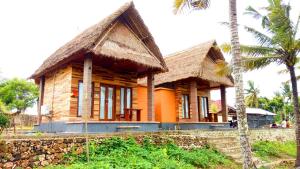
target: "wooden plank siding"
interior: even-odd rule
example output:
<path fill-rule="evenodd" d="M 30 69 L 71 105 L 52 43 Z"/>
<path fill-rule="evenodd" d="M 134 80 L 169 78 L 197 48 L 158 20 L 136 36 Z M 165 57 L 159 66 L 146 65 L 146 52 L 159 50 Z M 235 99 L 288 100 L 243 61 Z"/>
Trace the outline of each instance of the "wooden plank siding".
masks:
<path fill-rule="evenodd" d="M 47 105 L 49 109 L 49 110 L 53 112 L 52 120 L 54 121 L 63 120 L 69 115 L 70 99 L 71 91 L 71 78 L 72 70 L 71 66 L 67 66 L 59 69 L 53 72 L 49 73 L 45 75 L 45 83 L 43 101 L 43 105 Z M 44 122 L 48 122 L 49 120 L 50 119 L 44 116 L 43 115 L 42 120 Z"/>
<path fill-rule="evenodd" d="M 116 114 L 120 114 L 120 87 L 128 87 L 132 88 L 132 108 L 138 108 L 137 91 L 137 76 L 133 74 L 121 74 L 93 65 L 93 70 L 92 81 L 94 85 L 93 102 L 93 117 L 89 120 L 95 121 L 99 121 L 100 115 L 100 84 L 112 85 L 115 87 L 116 97 L 116 101 L 115 105 L 116 110 Z M 82 81 L 83 75 L 83 64 L 73 63 L 72 66 L 72 82 L 71 89 L 73 93 L 78 93 L 78 85 L 79 81 Z M 69 121 L 78 121 L 82 120 L 81 117 L 77 117 L 77 112 L 78 112 L 77 108 L 78 96 L 71 96 L 70 109 Z"/>

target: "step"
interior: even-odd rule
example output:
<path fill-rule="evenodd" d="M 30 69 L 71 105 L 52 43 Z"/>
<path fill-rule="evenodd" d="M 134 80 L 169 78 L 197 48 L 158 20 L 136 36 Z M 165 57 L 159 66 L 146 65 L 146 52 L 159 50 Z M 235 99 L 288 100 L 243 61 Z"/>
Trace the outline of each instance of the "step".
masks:
<path fill-rule="evenodd" d="M 225 153 L 225 154 L 234 152 L 238 153 L 242 152 L 241 151 L 239 146 L 234 146 L 236 147 L 221 148 L 219 150 L 224 153 Z"/>

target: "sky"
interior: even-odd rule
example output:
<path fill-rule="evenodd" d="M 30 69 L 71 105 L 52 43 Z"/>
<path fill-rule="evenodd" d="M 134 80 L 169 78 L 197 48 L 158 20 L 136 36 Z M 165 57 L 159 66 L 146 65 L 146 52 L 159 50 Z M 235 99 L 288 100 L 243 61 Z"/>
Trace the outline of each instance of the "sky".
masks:
<path fill-rule="evenodd" d="M 4 0 L 0 2 L 0 65 L 1 77 L 10 78 L 14 77 L 27 78 L 41 65 L 43 61 L 60 47 L 69 41 L 88 27 L 100 21 L 127 1 L 123 0 L 103 1 L 105 0 Z M 221 25 L 220 22 L 228 22 L 229 14 L 228 8 L 229 0 L 212 0 L 209 10 L 201 11 L 185 12 L 178 15 L 174 15 L 173 10 L 173 0 L 134 0 L 135 5 L 145 23 L 148 27 L 161 51 L 164 56 L 172 53 L 201 43 L 215 38 L 218 44 L 222 44 L 230 41 L 229 31 L 226 26 Z M 247 80 L 253 80 L 260 90 L 260 95 L 270 97 L 279 90 L 282 82 L 289 79 L 289 75 L 278 75 L 278 71 L 284 69 L 284 66 L 272 65 L 264 69 L 247 73 L 244 74 L 245 89 Z M 267 0 L 238 0 L 238 20 L 239 24 L 259 28 L 259 22 L 242 14 L 249 5 L 257 8 L 262 7 L 267 5 Z M 241 28 L 239 32 L 241 44 L 255 44 L 255 40 L 246 32 Z M 300 0 L 290 0 L 292 7 L 292 15 L 295 20 L 300 10 Z M 234 105 L 234 89 L 227 89 L 227 100 L 230 105 Z M 219 91 L 212 91 L 212 99 L 219 99 Z M 225 55 L 227 61 L 230 62 L 231 56 Z"/>

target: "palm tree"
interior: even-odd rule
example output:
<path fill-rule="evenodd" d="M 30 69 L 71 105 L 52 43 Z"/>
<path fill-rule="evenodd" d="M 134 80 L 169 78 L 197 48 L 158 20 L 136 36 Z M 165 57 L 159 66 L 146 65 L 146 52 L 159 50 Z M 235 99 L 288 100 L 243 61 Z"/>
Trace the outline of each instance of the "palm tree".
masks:
<path fill-rule="evenodd" d="M 240 48 L 237 24 L 237 15 L 236 0 L 229 0 L 229 9 L 230 23 L 229 21 L 230 28 L 231 40 L 231 44 L 233 51 L 233 60 L 232 58 L 233 66 L 233 71 L 235 84 L 236 104 L 236 108 L 238 123 L 238 127 L 240 138 L 240 142 L 243 158 L 243 168 L 256 168 L 254 162 L 253 164 L 251 149 L 248 135 L 249 135 L 248 131 L 248 127 L 247 118 L 245 111 L 244 95 L 243 84 L 243 68 Z M 211 0 L 174 0 L 174 7 L 175 13 L 184 9 L 199 10 L 208 8 Z"/>
<path fill-rule="evenodd" d="M 251 107 L 253 107 L 258 108 L 259 104 L 258 100 L 258 96 L 260 92 L 258 88 L 255 87 L 254 82 L 255 81 L 248 81 L 248 87 L 250 88 L 245 89 L 245 93 L 247 94 L 246 99 L 245 97 L 246 106 Z"/>
<path fill-rule="evenodd" d="M 245 45 L 241 45 L 241 49 L 242 53 L 246 56 L 244 62 L 245 66 L 248 70 L 259 69 L 263 68 L 273 63 L 281 64 L 285 65 L 290 75 L 290 80 L 292 88 L 293 109 L 296 120 L 296 129 L 297 155 L 295 167 L 300 167 L 300 126 L 299 105 L 297 83 L 297 78 L 295 74 L 295 66 L 298 61 L 297 55 L 299 54 L 300 50 L 300 40 L 297 36 L 300 20 L 300 15 L 297 19 L 295 23 L 293 23 L 290 17 L 290 13 L 291 7 L 289 4 L 285 4 L 280 0 L 269 0 L 269 6 L 261 9 L 268 14 L 263 15 L 257 10 L 251 7 L 247 8 L 246 13 L 252 16 L 256 19 L 260 19 L 262 27 L 266 33 L 261 32 L 253 28 L 245 26 L 245 29 L 252 34 L 256 38 L 258 45 L 247 46 Z"/>

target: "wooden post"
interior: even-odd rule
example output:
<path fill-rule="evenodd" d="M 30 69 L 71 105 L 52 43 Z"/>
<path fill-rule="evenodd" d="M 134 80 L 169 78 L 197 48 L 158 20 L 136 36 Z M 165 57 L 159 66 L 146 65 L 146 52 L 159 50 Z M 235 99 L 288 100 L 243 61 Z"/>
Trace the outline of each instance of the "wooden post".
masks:
<path fill-rule="evenodd" d="M 148 106 L 147 105 L 148 112 L 148 121 L 155 121 L 154 106 L 154 75 L 151 73 L 149 73 L 147 77 L 147 98 L 148 104 L 147 102 Z"/>
<path fill-rule="evenodd" d="M 82 111 L 85 122 L 85 126 L 86 142 L 86 148 L 87 160 L 89 163 L 89 150 L 88 131 L 88 125 L 87 125 L 89 117 L 90 117 L 91 113 L 91 109 L 92 89 L 92 58 L 90 55 L 86 55 L 84 59 L 84 63 L 83 78 L 83 98 Z"/>
<path fill-rule="evenodd" d="M 223 122 L 227 122 L 227 119 L 228 115 L 226 101 L 226 89 L 224 85 L 222 85 L 220 86 L 221 100 L 221 106 L 222 120 Z"/>
<path fill-rule="evenodd" d="M 40 125 L 42 121 L 41 106 L 42 108 L 43 103 L 44 93 L 45 77 L 46 76 L 42 76 L 40 77 L 39 88 L 39 96 L 38 111 L 38 125 Z"/>
<path fill-rule="evenodd" d="M 190 113 L 192 117 L 191 118 L 192 122 L 198 122 L 198 113 L 197 98 L 197 82 L 195 81 L 191 81 L 190 84 Z"/>

